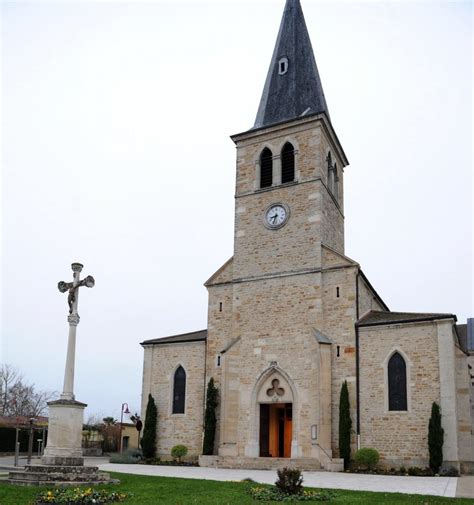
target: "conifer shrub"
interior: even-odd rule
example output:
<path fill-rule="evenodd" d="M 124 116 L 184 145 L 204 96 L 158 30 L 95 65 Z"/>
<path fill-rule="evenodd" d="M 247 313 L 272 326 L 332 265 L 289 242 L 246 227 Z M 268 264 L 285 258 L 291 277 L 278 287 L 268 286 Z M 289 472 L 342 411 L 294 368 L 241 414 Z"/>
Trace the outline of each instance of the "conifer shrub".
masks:
<path fill-rule="evenodd" d="M 443 461 L 443 454 L 444 432 L 441 423 L 441 415 L 439 405 L 434 401 L 432 405 L 431 416 L 429 421 L 428 434 L 429 458 L 429 465 L 433 472 L 438 473 Z"/>
<path fill-rule="evenodd" d="M 145 421 L 143 433 L 142 442 L 143 458 L 154 458 L 156 453 L 156 440 L 157 418 L 157 410 L 155 402 L 151 394 L 148 394 L 148 401 L 146 411 Z"/>
<path fill-rule="evenodd" d="M 216 428 L 216 410 L 218 403 L 218 388 L 215 387 L 213 378 L 211 377 L 208 383 L 206 397 L 206 404 L 204 426 L 203 455 L 212 455 L 214 451 L 214 444 Z"/>
<path fill-rule="evenodd" d="M 352 421 L 350 415 L 350 410 L 349 395 L 347 381 L 344 381 L 341 388 L 339 407 L 339 450 L 340 458 L 344 458 L 344 470 L 349 467 L 351 451 L 350 440 L 351 435 Z"/>
<path fill-rule="evenodd" d="M 278 478 L 275 485 L 280 492 L 284 494 L 291 495 L 300 494 L 303 489 L 302 483 L 303 481 L 303 477 L 300 470 L 297 468 L 285 467 L 277 471 Z"/>
<path fill-rule="evenodd" d="M 380 456 L 377 450 L 373 448 L 361 448 L 356 452 L 355 457 L 355 461 L 358 466 L 359 467 L 366 470 L 372 470 L 376 466 L 379 461 Z"/>

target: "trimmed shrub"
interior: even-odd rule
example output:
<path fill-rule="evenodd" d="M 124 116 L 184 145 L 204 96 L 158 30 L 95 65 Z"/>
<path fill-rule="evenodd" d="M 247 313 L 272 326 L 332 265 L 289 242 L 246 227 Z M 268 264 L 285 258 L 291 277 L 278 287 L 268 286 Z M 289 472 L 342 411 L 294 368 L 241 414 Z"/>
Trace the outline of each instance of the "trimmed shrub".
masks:
<path fill-rule="evenodd" d="M 377 464 L 379 460 L 380 456 L 377 450 L 373 448 L 360 448 L 356 453 L 355 458 L 356 464 L 360 467 L 364 469 L 369 470 L 373 469 Z"/>
<path fill-rule="evenodd" d="M 157 410 L 155 402 L 151 394 L 148 394 L 148 401 L 146 411 L 145 423 L 144 427 L 142 440 L 141 443 L 143 451 L 143 458 L 154 458 L 156 451 L 156 440 L 157 418 Z"/>
<path fill-rule="evenodd" d="M 177 445 L 172 448 L 171 452 L 171 456 L 176 460 L 176 458 L 180 464 L 181 462 L 181 458 L 186 456 L 188 452 L 188 448 L 184 445 Z"/>
<path fill-rule="evenodd" d="M 110 463 L 129 464 L 135 464 L 139 462 L 142 458 L 142 451 L 138 449 L 130 449 L 125 452 L 121 454 L 113 454 L 110 459 Z"/>
<path fill-rule="evenodd" d="M 275 484 L 277 488 L 281 493 L 291 495 L 299 494 L 303 491 L 302 481 L 303 483 L 303 478 L 300 470 L 296 468 L 286 467 L 277 471 L 278 478 Z"/>
<path fill-rule="evenodd" d="M 214 379 L 211 377 L 208 384 L 206 398 L 206 404 L 204 426 L 203 455 L 212 455 L 214 451 L 214 444 L 216 428 L 216 408 L 218 404 L 218 390 L 214 385 Z"/>
<path fill-rule="evenodd" d="M 429 421 L 428 434 L 429 458 L 429 465 L 433 472 L 437 473 L 442 465 L 443 456 L 444 431 L 441 425 L 441 415 L 439 405 L 434 401 L 432 405 L 431 416 Z"/>
<path fill-rule="evenodd" d="M 341 388 L 339 407 L 339 450 L 340 458 L 344 458 L 344 467 L 345 471 L 349 467 L 351 450 L 350 442 L 352 423 L 350 415 L 350 410 L 349 395 L 347 381 L 344 381 Z"/>
<path fill-rule="evenodd" d="M 459 471 L 454 467 L 452 466 L 441 470 L 440 473 L 441 476 L 452 477 L 458 477 L 459 475 Z"/>

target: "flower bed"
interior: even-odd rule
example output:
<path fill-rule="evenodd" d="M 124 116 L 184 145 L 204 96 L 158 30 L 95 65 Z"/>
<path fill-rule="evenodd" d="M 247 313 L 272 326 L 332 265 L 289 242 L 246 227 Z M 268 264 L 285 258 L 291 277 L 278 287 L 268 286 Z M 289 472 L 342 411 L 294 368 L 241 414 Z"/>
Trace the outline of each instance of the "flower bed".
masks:
<path fill-rule="evenodd" d="M 336 496 L 335 492 L 323 490 L 302 490 L 301 493 L 293 494 L 287 494 L 283 493 L 273 486 L 265 486 L 259 485 L 257 486 L 250 487 L 248 491 L 254 500 L 263 501 L 276 501 L 285 502 L 308 501 L 329 501 Z"/>
<path fill-rule="evenodd" d="M 123 492 L 109 491 L 105 489 L 81 488 L 61 488 L 59 489 L 49 490 L 37 496 L 35 504 L 37 505 L 56 504 L 79 505 L 86 504 L 93 504 L 98 505 L 113 502 L 122 502 L 131 496 L 128 494 Z"/>

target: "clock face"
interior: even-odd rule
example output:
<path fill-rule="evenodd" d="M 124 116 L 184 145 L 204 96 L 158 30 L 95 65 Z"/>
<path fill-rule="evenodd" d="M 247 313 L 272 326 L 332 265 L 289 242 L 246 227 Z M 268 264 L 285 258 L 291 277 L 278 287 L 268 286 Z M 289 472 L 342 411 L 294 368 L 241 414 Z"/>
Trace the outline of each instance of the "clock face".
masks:
<path fill-rule="evenodd" d="M 288 219 L 289 213 L 287 209 L 284 205 L 280 204 L 272 204 L 267 210 L 265 216 L 265 222 L 266 226 L 273 229 L 278 228 L 284 225 Z"/>

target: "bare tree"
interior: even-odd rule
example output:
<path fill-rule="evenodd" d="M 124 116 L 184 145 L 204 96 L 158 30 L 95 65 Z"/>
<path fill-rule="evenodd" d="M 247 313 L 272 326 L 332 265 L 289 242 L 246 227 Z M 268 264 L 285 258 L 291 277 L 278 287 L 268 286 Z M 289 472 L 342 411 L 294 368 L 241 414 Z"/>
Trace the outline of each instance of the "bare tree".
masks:
<path fill-rule="evenodd" d="M 0 364 L 0 391 L 1 395 L 0 414 L 3 415 L 7 415 L 7 407 L 9 400 L 9 395 L 10 389 L 17 380 L 23 380 L 18 370 L 12 366 L 8 364 Z"/>
<path fill-rule="evenodd" d="M 45 413 L 48 401 L 52 399 L 56 394 L 55 392 L 35 390 L 34 384 L 27 384 L 18 370 L 10 365 L 6 364 L 0 365 L 1 401 L 1 409 L 0 414 L 6 416 L 17 416 L 36 417 Z"/>

